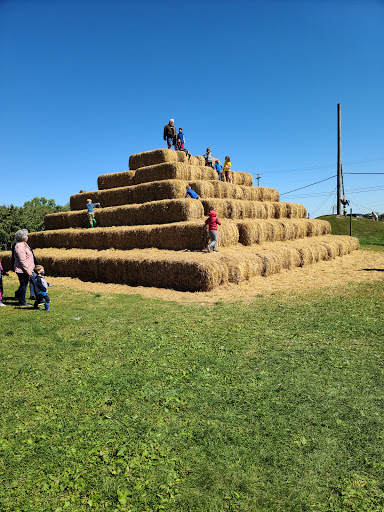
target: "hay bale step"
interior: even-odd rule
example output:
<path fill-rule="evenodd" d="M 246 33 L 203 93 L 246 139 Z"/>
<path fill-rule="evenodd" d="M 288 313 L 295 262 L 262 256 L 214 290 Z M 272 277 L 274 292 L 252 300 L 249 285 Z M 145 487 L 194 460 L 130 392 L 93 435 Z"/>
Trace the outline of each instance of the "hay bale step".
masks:
<path fill-rule="evenodd" d="M 28 234 L 31 247 L 46 248 L 59 248 L 108 249 L 112 248 L 122 250 L 140 249 L 153 247 L 158 249 L 181 250 L 200 250 L 205 249 L 209 241 L 208 230 L 203 220 L 197 220 L 161 225 L 124 226 L 89 229 L 69 229 L 51 230 Z M 233 221 L 228 220 L 223 222 L 218 233 L 218 244 L 223 247 L 238 244 L 239 235 L 238 228 Z"/>
<path fill-rule="evenodd" d="M 97 180 L 97 185 L 99 190 L 110 189 L 114 189 L 119 187 L 123 187 L 135 185 L 135 171 L 121 171 L 123 172 L 107 173 L 99 176 Z"/>
<path fill-rule="evenodd" d="M 239 241 L 242 245 L 249 246 L 255 244 L 261 244 L 266 242 L 292 240 L 302 238 L 316 236 L 326 235 L 331 233 L 331 224 L 327 221 L 316 219 L 269 219 L 265 220 L 257 219 L 247 219 L 245 220 L 235 221 L 239 231 Z"/>
<path fill-rule="evenodd" d="M 152 222 L 155 224 L 165 224 L 175 222 L 199 219 L 203 218 L 203 206 L 199 200 L 189 199 L 176 199 L 170 200 L 155 201 L 141 204 L 126 205 L 95 209 L 95 217 L 98 225 L 103 227 L 114 226 L 123 226 L 144 225 Z M 61 212 L 46 215 L 44 220 L 46 230 L 51 230 L 73 228 L 85 228 L 89 227 L 88 219 L 86 210 L 77 211 Z"/>
<path fill-rule="evenodd" d="M 166 149 L 157 149 L 153 150 L 131 155 L 129 158 L 129 170 L 135 170 L 141 167 L 151 166 L 164 163 L 187 162 L 186 154 L 181 151 L 177 151 Z"/>
<path fill-rule="evenodd" d="M 149 166 L 141 167 L 133 171 L 129 171 L 105 174 L 98 177 L 98 186 L 99 190 L 123 187 L 158 181 L 174 179 L 192 181 L 202 180 L 219 181 L 217 172 L 211 168 L 182 162 L 168 162 Z M 250 174 L 242 172 L 233 172 L 233 184 L 251 187 L 253 183 L 253 179 Z"/>
<path fill-rule="evenodd" d="M 208 233 L 203 219 L 199 220 L 159 225 L 125 226 L 88 229 L 70 229 L 48 230 L 29 234 L 29 239 L 32 247 L 45 248 L 43 247 L 68 248 L 107 249 L 112 248 L 124 250 L 153 247 L 158 249 L 181 250 L 201 250 L 205 248 L 208 242 Z M 228 247 L 239 243 L 246 246 L 268 242 L 292 240 L 300 238 L 325 235 L 330 233 L 330 224 L 326 221 L 314 219 L 293 219 L 245 220 L 235 221 L 224 219 L 218 231 L 218 245 L 222 247 Z"/>
<path fill-rule="evenodd" d="M 188 184 L 203 198 L 224 198 L 259 201 L 279 201 L 279 194 L 277 190 L 271 188 L 261 187 L 251 187 L 239 185 L 218 181 L 194 180 L 190 181 L 176 180 L 165 180 L 157 181 L 136 185 L 75 194 L 70 197 L 70 206 L 72 211 L 84 209 L 87 199 L 91 198 L 93 202 L 99 202 L 103 207 L 116 206 L 127 204 L 137 204 L 167 199 L 185 198 L 186 186 Z"/>
<path fill-rule="evenodd" d="M 200 199 L 204 209 L 204 214 L 207 215 L 211 209 L 216 211 L 219 218 L 238 219 L 244 219 L 291 218 L 299 219 L 306 217 L 306 208 L 302 205 L 294 203 L 262 201 L 254 201 L 227 199 Z"/>
<path fill-rule="evenodd" d="M 277 273 L 284 269 L 304 266 L 323 260 L 328 260 L 346 254 L 359 247 L 359 241 L 353 237 L 328 235 L 320 237 L 284 242 L 267 243 L 263 246 L 224 248 L 219 254 L 147 249 L 128 251 L 113 250 L 99 251 L 87 249 L 35 249 L 35 254 L 40 263 L 44 265 L 48 276 L 64 276 L 78 278 L 85 281 L 121 283 L 133 286 L 150 286 L 187 291 L 208 291 L 229 282 L 238 283 L 259 275 L 266 276 Z M 3 253 L 3 265 L 5 270 L 10 270 L 11 262 L 11 252 Z"/>
<path fill-rule="evenodd" d="M 212 168 L 199 166 L 195 166 L 180 162 L 168 162 L 139 168 L 132 173 L 131 171 L 101 175 L 98 179 L 98 188 L 101 190 L 135 185 L 157 181 L 177 179 L 180 180 L 218 180 L 218 175 Z"/>

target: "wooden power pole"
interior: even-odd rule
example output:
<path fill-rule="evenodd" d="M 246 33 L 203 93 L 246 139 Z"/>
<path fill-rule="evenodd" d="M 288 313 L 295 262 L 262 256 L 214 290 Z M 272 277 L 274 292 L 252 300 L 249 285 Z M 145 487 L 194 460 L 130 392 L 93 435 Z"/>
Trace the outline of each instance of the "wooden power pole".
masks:
<path fill-rule="evenodd" d="M 341 180 L 342 182 L 341 174 L 341 105 L 337 103 L 338 130 L 337 133 L 337 203 L 336 201 L 337 207 L 337 215 L 341 215 Z"/>

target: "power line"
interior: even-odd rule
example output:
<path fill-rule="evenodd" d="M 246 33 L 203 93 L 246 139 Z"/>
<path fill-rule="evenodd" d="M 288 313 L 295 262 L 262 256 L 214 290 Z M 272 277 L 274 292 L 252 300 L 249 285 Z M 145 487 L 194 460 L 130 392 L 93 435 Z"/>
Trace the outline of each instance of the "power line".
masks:
<path fill-rule="evenodd" d="M 331 197 L 335 192 L 336 191 L 336 187 L 331 191 L 323 202 L 312 212 L 312 216 L 316 215 L 316 214 L 323 206 Z"/>
<path fill-rule="evenodd" d="M 304 172 L 310 170 L 322 169 L 327 168 L 332 168 L 336 165 L 333 163 L 329 164 L 324 164 L 316 166 L 307 167 L 299 168 L 293 168 L 285 169 L 277 171 L 267 171 L 269 175 L 270 174 L 293 172 Z M 374 161 L 377 161 L 384 160 L 384 157 L 376 157 L 372 158 L 363 160 L 351 161 L 344 162 L 344 165 L 356 165 Z"/>
<path fill-rule="evenodd" d="M 330 177 L 329 177 L 325 179 L 319 181 L 306 186 L 295 189 L 291 191 L 280 194 L 280 196 L 284 195 L 289 194 L 298 190 L 301 190 L 317 184 L 320 183 L 324 182 L 330 179 L 332 179 L 337 176 L 335 175 Z"/>

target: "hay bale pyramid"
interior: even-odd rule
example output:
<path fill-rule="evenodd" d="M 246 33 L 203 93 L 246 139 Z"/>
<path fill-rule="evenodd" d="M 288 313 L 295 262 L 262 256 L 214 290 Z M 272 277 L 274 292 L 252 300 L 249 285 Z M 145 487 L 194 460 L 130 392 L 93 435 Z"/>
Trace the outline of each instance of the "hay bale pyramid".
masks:
<path fill-rule="evenodd" d="M 302 266 L 344 255 L 358 248 L 359 244 L 356 238 L 330 235 L 330 225 L 327 221 L 306 219 L 306 209 L 302 205 L 280 201 L 278 190 L 262 187 L 253 187 L 252 175 L 241 172 L 232 172 L 233 183 L 221 182 L 215 170 L 206 166 L 203 156 L 192 156 L 189 161 L 184 153 L 166 149 L 159 149 L 133 155 L 129 159 L 129 171 L 102 175 L 98 179 L 98 191 L 74 194 L 70 199 L 71 211 L 50 214 L 45 217 L 45 231 L 30 234 L 29 240 L 37 258 L 46 268 L 48 275 L 74 277 L 88 281 L 171 288 L 184 291 L 208 291 L 227 283 L 238 283 L 257 275 L 267 276 L 285 269 Z M 206 249 L 209 237 L 204 221 L 211 209 L 215 209 L 222 224 L 218 231 L 218 253 L 209 253 Z M 87 197 L 102 205 L 94 211 L 98 227 L 90 229 L 85 207 Z M 199 194 L 200 200 L 185 198 L 187 183 Z"/>

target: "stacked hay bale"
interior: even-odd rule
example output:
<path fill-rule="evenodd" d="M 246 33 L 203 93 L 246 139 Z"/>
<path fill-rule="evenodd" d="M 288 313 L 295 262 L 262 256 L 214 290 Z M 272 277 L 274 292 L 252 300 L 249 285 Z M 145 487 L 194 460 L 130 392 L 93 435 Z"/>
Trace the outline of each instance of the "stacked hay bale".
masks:
<path fill-rule="evenodd" d="M 287 269 L 337 257 L 359 248 L 355 238 L 330 236 L 330 224 L 324 221 L 306 219 L 306 209 L 302 205 L 280 201 L 279 193 L 275 189 L 252 186 L 252 177 L 249 173 L 233 172 L 233 183 L 222 183 L 213 169 L 205 166 L 205 159 L 199 155 L 188 159 L 185 153 L 166 149 L 160 149 L 130 156 L 129 162 L 130 171 L 100 175 L 98 179 L 98 191 L 75 194 L 70 199 L 71 211 L 47 215 L 45 219 L 45 232 L 31 233 L 29 239 L 38 259 L 46 266 L 50 275 L 77 277 L 84 280 L 124 283 L 132 285 L 158 286 L 190 291 L 209 290 L 228 282 L 238 283 L 257 275 L 268 275 Z M 208 241 L 208 233 L 204 220 L 211 209 L 215 209 L 222 223 L 218 231 L 219 256 L 202 252 Z M 99 228 L 89 229 L 85 206 L 87 198 L 103 206 L 94 212 Z M 199 194 L 200 200 L 185 198 L 187 184 Z M 5 268 L 10 267 L 11 254 L 5 254 L 3 260 Z"/>

